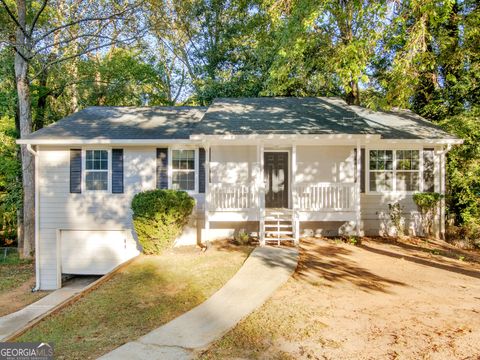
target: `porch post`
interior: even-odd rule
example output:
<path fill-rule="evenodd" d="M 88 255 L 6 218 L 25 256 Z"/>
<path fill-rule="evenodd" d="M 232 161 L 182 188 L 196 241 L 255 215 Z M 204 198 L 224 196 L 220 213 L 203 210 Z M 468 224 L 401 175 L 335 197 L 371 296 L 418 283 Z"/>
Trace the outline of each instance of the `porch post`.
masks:
<path fill-rule="evenodd" d="M 204 146 L 205 150 L 205 177 L 206 175 L 205 184 L 205 199 L 204 203 L 205 219 L 205 230 L 209 230 L 210 229 L 209 218 L 209 208 L 211 199 L 210 198 L 210 190 L 209 192 L 210 184 L 210 146 L 207 144 L 208 145 Z"/>
<path fill-rule="evenodd" d="M 294 242 L 297 246 L 299 242 L 299 233 L 300 231 L 299 226 L 299 222 L 297 210 L 298 206 L 297 201 L 296 176 L 297 170 L 297 149 L 296 144 L 292 144 L 291 167 L 291 180 L 292 198 L 293 222 L 294 230 L 293 228 L 294 234 Z"/>
<path fill-rule="evenodd" d="M 259 226 L 259 241 L 261 246 L 265 246 L 265 237 L 264 214 L 265 210 L 264 199 L 265 195 L 264 182 L 264 155 L 263 157 L 264 149 L 264 144 L 257 144 L 257 166 L 259 167 L 258 171 L 258 175 L 256 179 L 256 185 L 258 196 L 258 204 Z"/>
<path fill-rule="evenodd" d="M 356 149 L 356 173 L 355 196 L 355 201 L 356 223 L 356 230 L 357 236 L 361 236 L 361 204 L 360 200 L 361 192 L 361 151 L 360 140 L 357 140 Z"/>

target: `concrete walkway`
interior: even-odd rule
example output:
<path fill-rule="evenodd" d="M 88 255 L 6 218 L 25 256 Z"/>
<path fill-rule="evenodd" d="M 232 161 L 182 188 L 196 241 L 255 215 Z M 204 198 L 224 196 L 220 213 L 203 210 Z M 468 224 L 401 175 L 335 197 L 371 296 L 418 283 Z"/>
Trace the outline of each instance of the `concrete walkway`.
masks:
<path fill-rule="evenodd" d="M 0 340 L 7 338 L 22 328 L 30 322 L 40 316 L 49 311 L 58 305 L 84 289 L 87 286 L 99 278 L 97 277 L 90 276 L 86 277 L 81 277 L 68 280 L 62 288 L 54 291 L 50 294 L 18 311 L 7 315 L 0 318 Z"/>
<path fill-rule="evenodd" d="M 101 357 L 101 359 L 126 359 L 131 360 L 140 359 L 151 360 L 160 359 L 164 360 L 175 359 L 192 359 L 194 355 L 193 351 L 205 348 L 212 342 L 219 338 L 231 329 L 241 320 L 247 316 L 266 301 L 276 289 L 286 282 L 296 268 L 298 260 L 298 250 L 293 248 L 260 247 L 255 249 L 238 272 L 222 288 L 206 301 L 190 311 L 133 342 L 128 343 Z"/>

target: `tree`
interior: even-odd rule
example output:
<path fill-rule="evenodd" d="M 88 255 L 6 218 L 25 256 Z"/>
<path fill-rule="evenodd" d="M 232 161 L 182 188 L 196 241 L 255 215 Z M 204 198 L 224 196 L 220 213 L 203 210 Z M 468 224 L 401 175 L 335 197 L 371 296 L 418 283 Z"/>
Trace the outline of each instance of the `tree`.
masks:
<path fill-rule="evenodd" d="M 273 94 L 294 95 L 342 95 L 349 104 L 360 105 L 360 85 L 368 86 L 368 69 L 376 49 L 378 39 L 383 29 L 388 8 L 387 1 L 356 1 L 352 0 L 328 1 L 299 0 L 293 3 L 277 2 L 271 13 L 274 19 L 273 23 L 278 23 L 276 36 L 279 46 L 274 63 L 270 71 L 269 92 Z M 285 84 L 291 84 L 292 90 L 287 89 Z"/>
<path fill-rule="evenodd" d="M 42 71 L 56 64 L 100 49 L 118 41 L 125 42 L 129 40 L 111 36 L 115 29 L 114 25 L 121 22 L 124 26 L 128 26 L 137 4 L 132 5 L 127 1 L 123 3 L 113 2 L 78 1 L 67 4 L 64 0 L 52 1 L 44 0 L 40 2 L 26 2 L 26 0 L 16 0 L 15 9 L 5 0 L 0 0 L 11 24 L 15 27 L 15 41 L 3 41 L 15 49 L 15 72 L 19 114 L 20 136 L 24 137 L 32 133 L 32 115 L 29 71 L 31 63 L 48 53 L 54 48 L 58 51 L 73 41 L 80 41 L 81 45 L 76 53 L 65 53 L 57 57 L 50 58 L 43 64 Z M 30 257 L 34 250 L 35 217 L 34 206 L 34 159 L 26 146 L 22 144 L 21 149 L 23 196 L 23 225 L 24 229 L 23 256 Z M 75 27 L 81 28 L 75 36 L 68 31 Z M 62 11 L 65 7 L 71 12 L 68 16 L 64 17 Z M 48 27 L 45 16 L 51 17 L 49 23 L 54 25 Z M 45 26 L 39 27 L 40 22 L 45 22 Z"/>
<path fill-rule="evenodd" d="M 258 96 L 263 86 L 271 60 L 265 47 L 266 41 L 260 47 L 260 41 L 267 38 L 268 28 L 268 15 L 262 7 L 262 1 L 193 0 L 189 1 L 162 2 L 150 1 L 149 17 L 153 32 L 158 40 L 157 46 L 165 54 L 170 54 L 180 70 L 188 76 L 192 93 L 189 101 L 193 103 L 208 104 L 216 97 L 249 96 Z"/>

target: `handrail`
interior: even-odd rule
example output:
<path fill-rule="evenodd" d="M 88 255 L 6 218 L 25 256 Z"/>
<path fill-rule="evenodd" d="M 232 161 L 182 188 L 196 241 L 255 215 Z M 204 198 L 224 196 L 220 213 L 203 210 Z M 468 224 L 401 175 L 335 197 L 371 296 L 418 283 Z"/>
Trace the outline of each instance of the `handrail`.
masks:
<path fill-rule="evenodd" d="M 255 207 L 256 203 L 255 194 L 256 194 L 256 190 L 254 186 L 249 184 L 239 184 L 217 183 L 210 183 L 209 187 L 210 195 L 210 204 L 208 204 L 208 208 L 213 211 L 218 210 L 224 211 L 227 210 L 231 211 L 234 210 L 243 210 Z"/>
<path fill-rule="evenodd" d="M 296 211 L 354 211 L 355 207 L 355 183 L 315 182 L 317 183 L 302 183 L 294 186 L 296 197 Z M 226 183 L 210 183 L 208 188 L 210 193 L 209 202 L 207 205 L 209 211 L 238 211 L 259 208 L 258 200 L 259 202 L 258 190 L 254 183 L 238 183 L 234 184 Z"/>
<path fill-rule="evenodd" d="M 319 182 L 317 183 L 305 183 L 296 185 L 296 190 L 298 202 L 298 210 L 315 211 L 353 211 L 355 205 L 354 201 L 355 197 L 355 183 L 337 183 Z"/>

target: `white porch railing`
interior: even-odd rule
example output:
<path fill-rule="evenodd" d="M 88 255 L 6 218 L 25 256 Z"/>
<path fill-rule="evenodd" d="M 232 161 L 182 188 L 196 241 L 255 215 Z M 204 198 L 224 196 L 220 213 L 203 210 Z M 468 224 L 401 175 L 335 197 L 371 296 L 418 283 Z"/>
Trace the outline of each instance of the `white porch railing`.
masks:
<path fill-rule="evenodd" d="M 243 210 L 252 208 L 256 206 L 258 196 L 256 191 L 254 185 L 246 184 L 211 183 L 210 183 L 209 186 L 209 200 L 208 209 L 211 211 L 224 211 Z"/>
<path fill-rule="evenodd" d="M 295 210 L 304 211 L 355 211 L 355 183 L 334 183 L 322 182 L 320 183 L 305 183 L 296 186 L 294 194 L 297 196 Z M 210 183 L 209 186 L 207 201 L 207 207 L 209 211 L 232 211 L 259 208 L 259 194 L 254 184 L 239 184 L 217 183 Z"/>
<path fill-rule="evenodd" d="M 355 183 L 332 183 L 322 182 L 320 183 L 310 183 L 297 185 L 296 189 L 298 210 L 311 211 L 355 211 Z"/>

